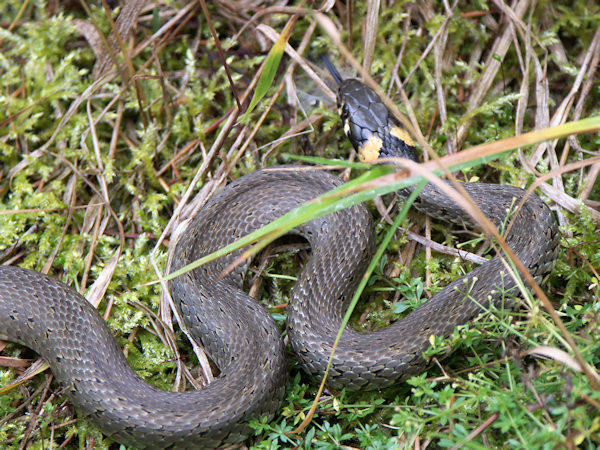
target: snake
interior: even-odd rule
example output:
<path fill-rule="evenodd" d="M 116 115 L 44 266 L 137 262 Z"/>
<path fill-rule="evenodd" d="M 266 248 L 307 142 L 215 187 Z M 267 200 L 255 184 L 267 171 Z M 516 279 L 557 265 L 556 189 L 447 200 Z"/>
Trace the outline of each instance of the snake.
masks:
<path fill-rule="evenodd" d="M 92 421 L 105 436 L 135 448 L 212 448 L 244 441 L 254 432 L 249 423 L 257 417 L 273 418 L 284 396 L 287 377 L 286 350 L 281 331 L 267 310 L 241 289 L 246 265 L 239 265 L 223 276 L 224 270 L 240 257 L 242 249 L 172 279 L 169 284 L 175 307 L 189 334 L 203 347 L 220 374 L 203 389 L 179 392 L 163 391 L 145 382 L 133 371 L 100 314 L 78 292 L 52 277 L 16 266 L 0 265 L 0 338 L 31 348 L 45 360 L 77 411 Z M 505 259 L 499 254 L 452 283 L 403 318 L 376 332 L 359 332 L 346 326 L 331 362 L 327 383 L 333 389 L 378 389 L 398 383 L 427 369 L 429 363 L 423 354 L 430 346 L 431 336 L 449 336 L 456 327 L 468 323 L 489 306 L 506 307 L 519 290 Z M 362 203 L 305 223 L 291 231 L 309 241 L 311 253 L 290 295 L 285 326 L 293 352 L 307 373 L 323 377 L 343 315 L 372 255 L 375 241 L 371 213 Z M 277 166 L 252 172 L 228 184 L 206 203 L 190 222 L 173 249 L 171 271 L 176 270 L 231 243 L 342 184 L 331 171 L 303 166 Z M 559 233 L 555 217 L 548 206 L 538 197 L 513 186 L 465 182 L 461 185 L 481 211 L 500 229 L 508 229 L 505 240 L 538 283 L 547 278 L 557 258 Z M 338 86 L 337 103 L 346 134 L 362 161 L 398 156 L 416 161 L 414 142 L 375 92 L 356 78 L 344 78 L 332 71 Z M 477 228 L 475 221 L 437 186 L 429 182 L 416 198 L 415 208 L 442 221 Z M 398 191 L 400 198 L 408 196 L 411 188 Z M 517 212 L 514 206 L 525 197 Z"/>

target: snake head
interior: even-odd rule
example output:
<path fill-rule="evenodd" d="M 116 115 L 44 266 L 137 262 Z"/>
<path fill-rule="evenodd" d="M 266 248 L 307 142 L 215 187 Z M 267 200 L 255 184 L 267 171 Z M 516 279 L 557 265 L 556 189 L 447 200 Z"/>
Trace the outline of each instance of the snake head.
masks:
<path fill-rule="evenodd" d="M 357 79 L 345 79 L 339 84 L 337 98 L 338 111 L 341 117 L 344 127 L 344 131 L 355 149 L 358 153 L 360 161 L 370 161 L 378 158 L 401 157 L 416 160 L 414 144 L 412 139 L 385 105 L 381 99 L 373 90 Z"/>
<path fill-rule="evenodd" d="M 399 122 L 387 108 L 382 100 L 374 91 L 359 80 L 352 78 L 344 79 L 330 60 L 326 55 L 322 55 L 322 61 L 338 85 L 337 102 L 338 112 L 342 120 L 345 133 L 358 153 L 360 161 L 371 161 L 379 158 L 400 157 L 407 158 L 416 161 L 415 149 L 413 141 L 409 134 L 402 128 Z"/>

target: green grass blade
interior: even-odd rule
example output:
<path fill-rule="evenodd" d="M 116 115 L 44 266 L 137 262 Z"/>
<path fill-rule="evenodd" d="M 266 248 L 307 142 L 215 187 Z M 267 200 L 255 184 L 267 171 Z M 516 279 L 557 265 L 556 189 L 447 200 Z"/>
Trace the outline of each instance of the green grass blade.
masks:
<path fill-rule="evenodd" d="M 246 246 L 256 244 L 241 255 L 238 262 L 255 254 L 271 242 L 301 224 L 328 214 L 389 193 L 417 184 L 423 180 L 419 175 L 384 184 L 377 184 L 378 179 L 395 171 L 394 165 L 374 165 L 361 164 L 361 167 L 365 165 L 372 168 L 355 179 L 300 206 L 260 229 L 166 276 L 163 280 L 170 280 L 200 266 Z M 464 150 L 470 154 L 468 158 L 461 157 L 461 153 L 439 159 L 441 164 L 451 161 L 447 166 L 450 171 L 466 169 L 498 158 L 515 148 L 552 138 L 564 136 L 575 133 L 590 132 L 600 128 L 600 117 L 593 117 L 551 128 L 532 132 Z M 353 166 L 357 163 L 347 163 L 312 157 L 299 157 L 300 160 L 332 165 Z M 441 168 L 432 170 L 434 174 L 441 175 L 443 171 Z M 486 150 L 476 154 L 478 147 Z"/>
<path fill-rule="evenodd" d="M 281 60 L 284 53 L 286 44 L 288 43 L 295 20 L 290 20 L 268 54 L 264 64 L 262 73 L 258 82 L 252 99 L 247 111 L 244 113 L 244 117 L 251 113 L 261 99 L 265 96 L 272 84 Z"/>

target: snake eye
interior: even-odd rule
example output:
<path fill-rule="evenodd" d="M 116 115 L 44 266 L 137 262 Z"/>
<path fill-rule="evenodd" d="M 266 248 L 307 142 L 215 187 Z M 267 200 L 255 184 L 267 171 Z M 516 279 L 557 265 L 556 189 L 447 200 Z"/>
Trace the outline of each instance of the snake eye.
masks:
<path fill-rule="evenodd" d="M 347 104 L 345 103 L 343 103 L 340 114 L 341 118 L 344 122 L 348 119 L 349 115 L 349 109 Z"/>

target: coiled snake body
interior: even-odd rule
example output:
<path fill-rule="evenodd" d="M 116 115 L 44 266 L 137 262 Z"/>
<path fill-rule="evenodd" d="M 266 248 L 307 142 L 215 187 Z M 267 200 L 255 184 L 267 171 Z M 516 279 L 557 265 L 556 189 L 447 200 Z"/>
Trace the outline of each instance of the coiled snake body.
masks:
<path fill-rule="evenodd" d="M 280 333 L 268 312 L 240 289 L 242 267 L 222 279 L 218 275 L 240 253 L 235 253 L 173 280 L 170 285 L 178 310 L 191 334 L 202 343 L 222 374 L 206 388 L 191 392 L 165 392 L 149 386 L 134 373 L 97 311 L 72 289 L 45 275 L 16 267 L 0 266 L 0 338 L 29 346 L 44 358 L 78 410 L 92 420 L 108 437 L 136 447 L 213 447 L 243 440 L 252 432 L 247 423 L 254 417 L 274 414 L 284 394 L 286 376 L 284 350 Z M 388 386 L 423 370 L 427 364 L 421 353 L 428 348 L 431 335 L 445 336 L 481 312 L 479 304 L 501 306 L 506 291 L 517 291 L 512 277 L 506 273 L 504 264 L 497 256 L 441 291 L 409 315 L 381 331 L 361 334 L 347 328 L 336 351 L 328 381 L 332 387 L 365 388 Z M 308 239 L 313 251 L 292 293 L 286 325 L 293 349 L 307 371 L 322 375 L 345 309 L 370 257 L 374 241 L 370 214 L 362 204 L 318 219 L 294 230 Z M 172 271 L 257 229 L 303 203 L 339 185 L 341 180 L 325 171 L 282 167 L 257 171 L 235 181 L 213 197 L 194 219 L 175 248 Z M 414 157 L 412 147 L 393 118 L 373 92 L 357 80 L 341 81 L 338 98 L 347 134 L 364 159 L 372 157 L 373 148 L 380 155 Z M 510 220 L 514 220 L 506 240 L 538 282 L 551 271 L 557 254 L 558 234 L 555 219 L 544 202 L 532 195 Z M 508 211 L 523 197 L 523 190 L 514 187 L 477 183 L 462 184 L 478 206 L 498 227 L 505 223 Z M 418 195 L 417 208 L 446 221 L 470 224 L 469 216 L 430 184 Z"/>

